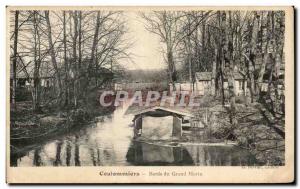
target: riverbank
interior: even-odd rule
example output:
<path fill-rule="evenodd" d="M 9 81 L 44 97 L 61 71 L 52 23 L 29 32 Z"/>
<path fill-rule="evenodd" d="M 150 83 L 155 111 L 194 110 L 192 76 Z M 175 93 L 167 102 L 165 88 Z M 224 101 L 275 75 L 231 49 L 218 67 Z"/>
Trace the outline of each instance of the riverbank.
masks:
<path fill-rule="evenodd" d="M 249 150 L 256 158 L 259 164 L 264 165 L 275 165 L 279 166 L 285 164 L 285 146 L 284 123 L 285 121 L 284 114 L 280 115 L 272 113 L 265 104 L 257 102 L 253 103 L 245 103 L 242 101 L 237 100 L 235 117 L 237 121 L 237 125 L 233 126 L 230 122 L 229 109 L 226 105 L 222 106 L 220 102 L 216 99 L 212 99 L 208 98 L 204 100 L 201 107 L 194 110 L 196 117 L 206 122 L 208 126 L 207 131 L 211 137 L 223 140 L 232 140 L 241 148 Z M 210 99 L 210 101 L 206 100 Z"/>
<path fill-rule="evenodd" d="M 10 112 L 11 116 L 10 123 L 10 139 L 11 149 L 18 148 L 30 145 L 36 143 L 45 141 L 50 139 L 56 136 L 70 132 L 80 128 L 86 123 L 93 120 L 94 117 L 101 115 L 105 115 L 109 114 L 115 110 L 112 108 L 107 108 L 105 109 L 100 107 L 94 108 L 80 107 L 76 108 L 71 108 L 60 110 L 55 110 L 50 107 L 46 107 L 42 108 L 40 112 L 34 113 L 31 108 L 31 102 L 27 101 L 25 102 L 21 102 L 17 104 L 18 109 Z"/>

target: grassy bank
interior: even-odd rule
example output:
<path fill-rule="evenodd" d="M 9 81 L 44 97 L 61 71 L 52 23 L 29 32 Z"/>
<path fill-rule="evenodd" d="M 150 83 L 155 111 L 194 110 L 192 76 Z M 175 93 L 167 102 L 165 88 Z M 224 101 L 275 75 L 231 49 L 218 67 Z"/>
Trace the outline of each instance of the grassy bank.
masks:
<path fill-rule="evenodd" d="M 59 110 L 54 107 L 49 106 L 47 107 L 42 107 L 40 112 L 33 112 L 31 107 L 31 103 L 32 102 L 28 101 L 17 103 L 17 110 L 13 110 L 10 112 L 11 116 L 10 121 L 10 135 L 11 149 L 13 150 L 24 146 L 46 141 L 56 136 L 68 133 L 81 128 L 94 118 L 96 116 L 109 114 L 115 110 L 112 108 L 106 108 L 98 107 L 82 106 L 77 108 L 71 107 L 67 109 L 61 109 Z"/>
<path fill-rule="evenodd" d="M 247 104 L 238 101 L 236 105 L 237 110 L 235 115 L 238 124 L 234 126 L 230 123 L 228 107 L 222 106 L 219 100 L 211 97 L 205 97 L 201 99 L 201 104 L 200 108 L 194 110 L 199 119 L 204 119 L 203 115 L 207 114 L 207 131 L 211 137 L 224 141 L 228 140 L 235 141 L 241 148 L 248 149 L 253 154 L 254 154 L 259 164 L 266 165 L 285 165 L 284 153 L 285 147 L 284 138 L 284 115 L 282 116 L 275 115 L 270 112 L 267 107 L 260 103 L 253 103 Z"/>

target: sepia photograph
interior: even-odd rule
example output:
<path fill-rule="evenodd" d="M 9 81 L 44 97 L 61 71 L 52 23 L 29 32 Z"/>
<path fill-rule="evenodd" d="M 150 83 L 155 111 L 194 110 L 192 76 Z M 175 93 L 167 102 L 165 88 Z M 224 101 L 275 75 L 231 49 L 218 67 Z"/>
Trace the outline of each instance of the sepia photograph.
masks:
<path fill-rule="evenodd" d="M 42 182 L 57 183 L 71 182 L 87 183 L 156 183 L 163 180 L 168 183 L 231 182 L 265 183 L 292 182 L 294 178 L 294 52 L 293 7 L 45 7 L 20 7 L 8 6 L 6 11 L 7 23 L 7 142 L 7 182 L 36 183 Z M 222 179 L 213 181 L 213 177 L 220 171 L 224 174 Z M 85 169 L 91 170 L 93 177 L 83 174 Z M 28 179 L 20 174 L 32 172 Z M 256 173 L 259 178 L 246 178 Z M 232 169 L 234 173 L 226 176 L 226 172 Z M 236 181 L 229 179 L 237 174 Z M 62 175 L 61 171 L 69 171 Z"/>

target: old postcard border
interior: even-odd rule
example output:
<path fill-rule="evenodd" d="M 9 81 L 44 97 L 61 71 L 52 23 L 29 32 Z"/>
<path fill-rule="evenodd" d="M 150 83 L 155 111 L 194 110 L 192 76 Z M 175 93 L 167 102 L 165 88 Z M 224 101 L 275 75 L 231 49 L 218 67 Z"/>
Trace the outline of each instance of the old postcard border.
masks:
<path fill-rule="evenodd" d="M 6 160 L 7 182 L 10 183 L 288 183 L 294 181 L 294 159 L 295 155 L 294 120 L 295 105 L 294 96 L 295 91 L 294 84 L 294 11 L 293 7 L 199 7 L 100 7 L 42 7 L 18 6 L 20 7 L 7 6 L 7 15 L 12 10 L 29 10 L 36 9 L 65 10 L 69 9 L 84 10 L 112 9 L 115 10 L 135 11 L 160 10 L 164 9 L 173 10 L 265 10 L 284 10 L 286 13 L 286 32 L 285 39 L 286 67 L 285 71 L 286 99 L 286 136 L 285 140 L 286 150 L 285 156 L 286 162 L 285 166 L 271 167 L 266 166 L 260 167 L 191 167 L 168 166 L 166 167 L 152 166 L 147 167 L 139 166 L 126 166 L 118 167 L 114 166 L 108 167 L 32 167 L 10 167 L 9 129 L 10 121 L 10 106 L 8 98 L 6 103 L 7 114 L 6 137 L 7 147 Z M 7 47 L 6 57 L 7 73 L 7 99 L 9 96 L 9 55 L 9 24 L 7 16 L 7 37 L 6 41 Z M 115 173 L 134 173 L 133 176 L 101 176 L 100 172 Z M 172 176 L 172 173 L 186 172 L 185 171 L 198 173 L 202 176 Z M 161 172 L 163 176 L 149 176 L 149 172 Z"/>

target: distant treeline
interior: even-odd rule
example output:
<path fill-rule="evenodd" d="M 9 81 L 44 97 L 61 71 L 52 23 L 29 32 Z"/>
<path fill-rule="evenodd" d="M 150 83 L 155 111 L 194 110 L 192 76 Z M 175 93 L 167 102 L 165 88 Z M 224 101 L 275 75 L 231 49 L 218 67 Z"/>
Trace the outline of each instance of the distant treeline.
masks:
<path fill-rule="evenodd" d="M 136 70 L 126 70 L 126 71 L 121 81 L 124 82 L 124 81 L 127 82 L 131 83 L 132 82 L 138 82 L 140 83 L 145 82 L 143 83 L 158 82 L 156 83 L 164 82 L 168 81 L 168 77 L 167 72 L 166 70 L 158 69 L 146 70 L 142 70 L 138 69 Z"/>

